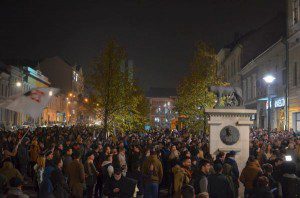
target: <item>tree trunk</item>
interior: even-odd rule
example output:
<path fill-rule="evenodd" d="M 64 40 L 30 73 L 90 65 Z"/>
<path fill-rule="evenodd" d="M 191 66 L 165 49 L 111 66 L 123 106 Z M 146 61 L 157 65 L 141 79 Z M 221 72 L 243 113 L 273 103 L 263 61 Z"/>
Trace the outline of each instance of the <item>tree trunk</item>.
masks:
<path fill-rule="evenodd" d="M 105 108 L 104 117 L 104 129 L 103 130 L 105 134 L 105 138 L 108 138 L 108 117 L 109 113 L 107 108 Z"/>

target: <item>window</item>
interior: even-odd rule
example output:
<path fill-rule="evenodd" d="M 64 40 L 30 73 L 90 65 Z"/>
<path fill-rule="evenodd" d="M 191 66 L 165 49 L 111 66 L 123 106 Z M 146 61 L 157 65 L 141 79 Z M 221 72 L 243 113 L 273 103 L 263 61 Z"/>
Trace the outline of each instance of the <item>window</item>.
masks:
<path fill-rule="evenodd" d="M 296 24 L 299 20 L 299 0 L 294 0 L 292 5 L 293 13 L 293 24 Z"/>
<path fill-rule="evenodd" d="M 256 88 L 256 74 L 253 74 L 252 77 L 252 84 L 253 90 L 252 88 L 253 93 L 252 94 L 253 98 L 256 98 L 257 94 L 256 93 L 257 89 Z"/>
<path fill-rule="evenodd" d="M 297 63 L 298 62 L 295 62 L 293 74 L 293 85 L 296 86 L 297 86 L 298 81 L 297 83 L 297 78 L 298 74 L 297 76 L 298 70 L 297 66 L 298 68 Z"/>
<path fill-rule="evenodd" d="M 247 99 L 247 91 L 246 80 L 243 80 L 243 90 L 242 91 L 245 99 Z"/>
<path fill-rule="evenodd" d="M 296 132 L 300 132 L 300 113 L 298 112 L 296 113 L 294 113 L 293 116 L 294 120 L 293 118 L 294 122 L 294 128 Z"/>

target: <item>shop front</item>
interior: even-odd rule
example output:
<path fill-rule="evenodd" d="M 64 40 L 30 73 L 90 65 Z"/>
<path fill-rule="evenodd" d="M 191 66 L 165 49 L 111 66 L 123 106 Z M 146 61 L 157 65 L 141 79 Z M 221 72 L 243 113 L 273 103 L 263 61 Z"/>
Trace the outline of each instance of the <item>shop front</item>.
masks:
<path fill-rule="evenodd" d="M 274 125 L 275 123 L 274 128 L 277 128 L 279 130 L 284 130 L 285 128 L 285 117 L 286 119 L 285 110 L 285 106 L 286 102 L 285 101 L 285 97 L 274 98 Z"/>

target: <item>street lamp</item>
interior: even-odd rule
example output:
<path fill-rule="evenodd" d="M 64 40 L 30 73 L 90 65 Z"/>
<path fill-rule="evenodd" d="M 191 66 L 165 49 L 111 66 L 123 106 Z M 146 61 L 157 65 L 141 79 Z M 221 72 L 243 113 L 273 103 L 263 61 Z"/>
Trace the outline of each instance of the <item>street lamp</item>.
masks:
<path fill-rule="evenodd" d="M 270 91 L 270 87 L 273 82 L 276 78 L 275 77 L 271 75 L 268 75 L 264 77 L 263 80 L 267 83 L 267 87 L 268 103 L 268 133 L 270 136 L 271 128 L 271 102 Z"/>
<path fill-rule="evenodd" d="M 21 87 L 22 83 L 18 81 L 17 83 L 16 81 L 16 86 L 19 87 Z"/>

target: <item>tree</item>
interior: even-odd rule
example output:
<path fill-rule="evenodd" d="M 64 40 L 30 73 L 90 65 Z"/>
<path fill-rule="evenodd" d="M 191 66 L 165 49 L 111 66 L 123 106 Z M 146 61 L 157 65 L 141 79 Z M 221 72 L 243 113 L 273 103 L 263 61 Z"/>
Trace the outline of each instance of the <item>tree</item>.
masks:
<path fill-rule="evenodd" d="M 87 83 L 92 90 L 90 95 L 91 101 L 90 105 L 94 111 L 103 121 L 103 130 L 107 136 L 109 130 L 110 131 L 119 126 L 124 127 L 124 123 L 127 123 L 135 117 L 143 117 L 144 115 L 137 109 L 143 97 L 142 93 L 139 89 L 132 77 L 132 71 L 124 66 L 124 62 L 127 58 L 125 50 L 117 44 L 115 40 L 109 40 L 101 54 L 97 57 L 94 60 L 90 66 L 90 74 L 87 79 Z"/>
<path fill-rule="evenodd" d="M 180 83 L 177 90 L 178 97 L 176 101 L 176 108 L 180 115 L 186 116 L 185 124 L 190 130 L 194 130 L 198 131 L 202 129 L 205 131 L 206 129 L 206 123 L 205 108 L 212 108 L 215 104 L 216 97 L 215 94 L 209 91 L 209 87 L 213 85 L 225 85 L 217 76 L 216 69 L 217 71 L 217 60 L 213 48 L 202 42 L 198 42 L 196 46 L 196 50 L 192 61 L 190 65 L 190 69 L 188 74 Z"/>

